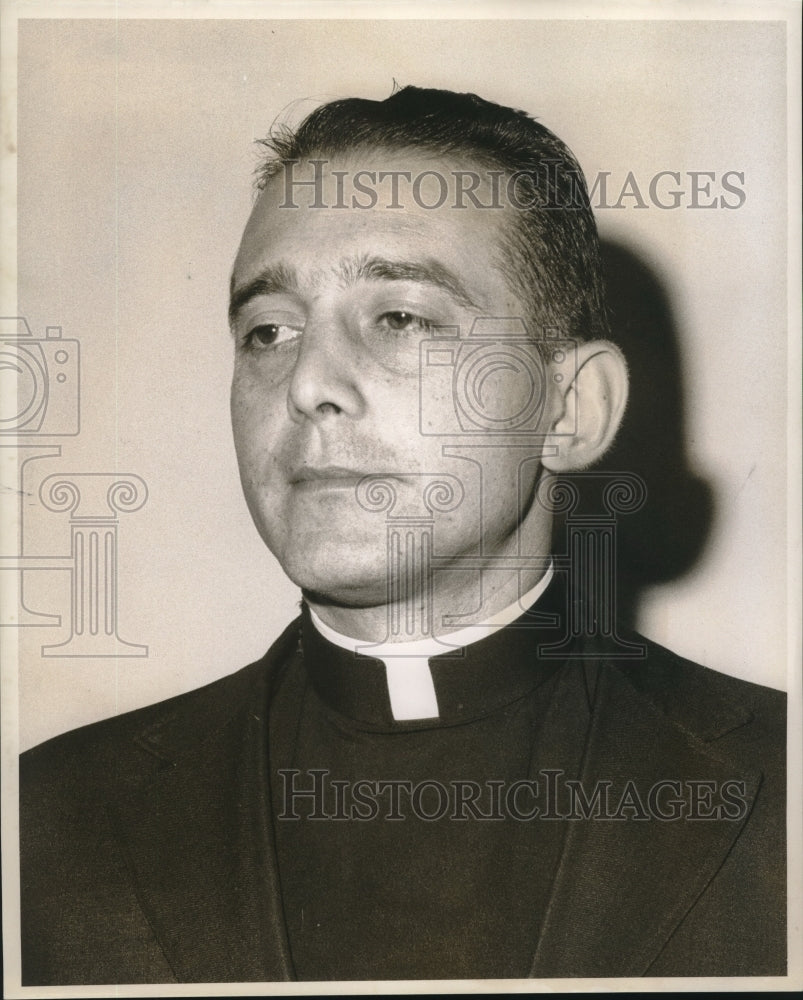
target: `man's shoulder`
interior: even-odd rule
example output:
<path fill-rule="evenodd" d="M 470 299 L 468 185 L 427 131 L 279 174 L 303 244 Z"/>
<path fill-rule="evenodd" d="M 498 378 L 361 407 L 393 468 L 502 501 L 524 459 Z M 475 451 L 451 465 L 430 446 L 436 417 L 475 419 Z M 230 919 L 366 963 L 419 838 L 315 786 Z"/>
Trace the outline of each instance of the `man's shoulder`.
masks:
<path fill-rule="evenodd" d="M 787 697 L 785 692 L 718 671 L 690 660 L 642 636 L 634 634 L 630 637 L 644 644 L 645 657 L 631 660 L 613 660 L 613 665 L 636 691 L 671 721 L 706 743 L 730 743 L 741 740 L 749 733 L 749 743 L 756 747 L 774 746 L 780 751 L 785 750 L 786 714 Z"/>
<path fill-rule="evenodd" d="M 153 761 L 153 767 L 163 766 L 182 754 L 187 747 L 213 733 L 226 723 L 238 709 L 259 695 L 259 690 L 269 684 L 294 647 L 299 624 L 297 620 L 289 625 L 262 658 L 236 671 L 197 688 L 162 701 L 74 729 L 52 738 L 24 752 L 20 758 L 20 782 L 23 799 L 27 790 L 47 784 L 69 797 L 77 781 L 87 790 L 89 784 L 113 783 L 118 787 L 128 779 L 137 782 L 143 758 Z"/>

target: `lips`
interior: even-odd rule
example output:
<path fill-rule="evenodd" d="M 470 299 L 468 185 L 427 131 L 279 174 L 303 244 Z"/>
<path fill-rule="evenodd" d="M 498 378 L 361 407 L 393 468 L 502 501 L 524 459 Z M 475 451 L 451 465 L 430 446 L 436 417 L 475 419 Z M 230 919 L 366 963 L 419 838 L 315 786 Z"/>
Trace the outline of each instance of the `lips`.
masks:
<path fill-rule="evenodd" d="M 290 487 L 298 494 L 323 494 L 345 492 L 353 496 L 361 480 L 370 474 L 362 470 L 341 466 L 305 466 L 294 471 L 289 478 Z"/>
<path fill-rule="evenodd" d="M 332 465 L 319 467 L 309 466 L 304 466 L 291 473 L 289 480 L 291 485 L 323 483 L 344 484 L 355 484 L 370 473 L 360 470 L 339 466 Z"/>

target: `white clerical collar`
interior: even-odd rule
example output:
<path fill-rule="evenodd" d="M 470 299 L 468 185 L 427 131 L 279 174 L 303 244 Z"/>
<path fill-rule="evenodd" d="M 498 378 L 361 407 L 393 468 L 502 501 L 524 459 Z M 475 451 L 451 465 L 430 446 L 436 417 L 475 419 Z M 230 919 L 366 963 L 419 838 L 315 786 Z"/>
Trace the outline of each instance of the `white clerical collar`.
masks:
<path fill-rule="evenodd" d="M 465 627 L 443 635 L 405 642 L 372 644 L 342 634 L 324 623 L 312 608 L 309 608 L 312 622 L 324 638 L 336 645 L 352 652 L 361 652 L 382 661 L 385 666 L 391 707 L 394 719 L 400 721 L 435 718 L 440 715 L 428 657 L 443 653 L 449 648 L 465 647 L 500 630 L 520 617 L 538 600 L 549 584 L 554 574 L 554 567 L 552 563 L 535 586 L 517 600 L 482 623 Z"/>

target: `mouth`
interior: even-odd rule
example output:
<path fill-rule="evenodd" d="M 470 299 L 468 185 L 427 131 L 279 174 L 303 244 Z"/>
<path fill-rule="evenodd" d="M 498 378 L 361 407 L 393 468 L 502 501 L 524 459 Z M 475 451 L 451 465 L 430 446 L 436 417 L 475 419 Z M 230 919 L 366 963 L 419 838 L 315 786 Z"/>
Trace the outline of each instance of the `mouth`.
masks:
<path fill-rule="evenodd" d="M 308 466 L 302 467 L 293 472 L 289 478 L 289 482 L 292 487 L 305 491 L 310 491 L 332 489 L 349 489 L 354 490 L 362 479 L 369 474 L 364 471 L 333 465 L 320 467 Z"/>

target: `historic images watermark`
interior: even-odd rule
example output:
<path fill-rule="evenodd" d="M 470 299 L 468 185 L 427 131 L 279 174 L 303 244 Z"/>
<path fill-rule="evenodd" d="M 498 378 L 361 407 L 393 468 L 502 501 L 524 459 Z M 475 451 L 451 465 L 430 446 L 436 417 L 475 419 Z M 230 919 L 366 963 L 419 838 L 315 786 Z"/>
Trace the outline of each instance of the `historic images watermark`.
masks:
<path fill-rule="evenodd" d="M 567 777 L 561 769 L 540 769 L 537 778 L 513 780 L 454 780 L 447 782 L 431 779 L 368 779 L 350 780 L 334 778 L 328 769 L 279 769 L 282 808 L 278 816 L 279 820 L 348 821 L 403 821 L 408 819 L 430 822 L 569 820 L 580 821 L 742 821 L 748 810 L 745 782 L 736 779 L 721 781 L 665 778 L 641 789 L 634 781 L 619 782 L 599 779 L 590 784 Z"/>
<path fill-rule="evenodd" d="M 456 209 L 570 210 L 590 207 L 595 210 L 648 209 L 653 208 L 661 210 L 740 209 L 747 200 L 744 170 L 694 170 L 660 169 L 651 175 L 637 177 L 633 171 L 617 176 L 611 171 L 600 171 L 586 183 L 578 172 L 566 179 L 565 165 L 547 160 L 534 169 L 510 171 L 499 169 L 429 169 L 421 171 L 360 169 L 350 170 L 324 170 L 330 161 L 324 158 L 305 161 L 289 160 L 284 164 L 281 209 L 299 209 L 296 197 L 303 189 L 313 196 L 307 207 L 321 209 L 440 209 L 446 207 Z"/>

